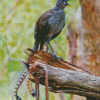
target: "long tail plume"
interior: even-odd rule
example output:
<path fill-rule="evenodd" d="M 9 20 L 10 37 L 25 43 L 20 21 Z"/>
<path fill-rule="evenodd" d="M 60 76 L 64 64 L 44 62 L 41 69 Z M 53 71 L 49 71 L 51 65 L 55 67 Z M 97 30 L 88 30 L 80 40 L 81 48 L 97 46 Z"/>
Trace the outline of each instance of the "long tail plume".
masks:
<path fill-rule="evenodd" d="M 36 95 L 36 92 L 35 91 L 32 87 L 32 81 L 28 79 L 30 79 L 34 77 L 30 74 L 27 81 L 27 86 L 28 90 L 33 97 L 37 96 Z"/>
<path fill-rule="evenodd" d="M 16 93 L 14 95 L 16 99 L 17 100 L 21 100 L 21 98 L 17 95 L 18 91 L 19 88 L 24 80 L 28 74 L 27 72 L 24 72 L 21 77 L 17 84 L 17 88 L 16 86 L 14 93 Z"/>

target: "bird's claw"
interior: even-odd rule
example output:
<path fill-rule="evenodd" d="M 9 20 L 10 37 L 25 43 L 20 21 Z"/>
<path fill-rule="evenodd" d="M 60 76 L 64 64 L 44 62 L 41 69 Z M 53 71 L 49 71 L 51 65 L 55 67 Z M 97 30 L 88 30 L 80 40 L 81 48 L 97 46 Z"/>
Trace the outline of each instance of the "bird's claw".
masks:
<path fill-rule="evenodd" d="M 58 59 L 60 61 L 63 59 L 61 58 L 54 53 L 51 53 L 52 55 L 53 60 Z"/>

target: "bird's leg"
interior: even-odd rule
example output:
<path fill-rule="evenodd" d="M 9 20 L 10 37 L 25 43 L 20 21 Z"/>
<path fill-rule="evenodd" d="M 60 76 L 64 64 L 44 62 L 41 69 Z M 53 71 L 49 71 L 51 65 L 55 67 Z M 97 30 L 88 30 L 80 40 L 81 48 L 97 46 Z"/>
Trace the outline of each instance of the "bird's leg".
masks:
<path fill-rule="evenodd" d="M 50 47 L 52 52 L 51 52 L 53 59 L 53 60 L 58 59 L 60 62 L 62 59 L 60 57 L 55 54 L 54 50 L 51 45 L 49 40 L 48 43 Z"/>
<path fill-rule="evenodd" d="M 48 42 L 45 41 L 45 44 L 50 53 L 52 53 L 52 52 L 48 46 Z"/>
<path fill-rule="evenodd" d="M 48 43 L 52 51 L 52 53 L 55 53 L 53 48 L 50 43 L 50 41 L 48 41 Z"/>
<path fill-rule="evenodd" d="M 50 53 L 52 54 L 53 60 L 58 59 L 60 62 L 62 59 L 56 55 L 51 45 L 49 39 L 47 41 L 45 41 L 45 44 Z M 48 45 L 50 45 L 48 46 Z M 49 47 L 50 46 L 50 48 Z M 51 50 L 50 49 L 51 49 Z"/>

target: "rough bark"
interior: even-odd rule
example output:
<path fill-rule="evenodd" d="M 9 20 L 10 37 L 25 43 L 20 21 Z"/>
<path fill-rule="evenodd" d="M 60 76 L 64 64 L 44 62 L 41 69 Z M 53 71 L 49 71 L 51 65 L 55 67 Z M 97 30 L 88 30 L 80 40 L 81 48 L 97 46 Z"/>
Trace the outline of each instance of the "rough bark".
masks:
<path fill-rule="evenodd" d="M 83 33 L 82 18 L 81 11 L 81 7 L 79 7 L 75 14 L 73 16 L 71 20 L 70 24 L 69 24 L 66 32 L 69 45 L 69 55 L 67 60 L 72 63 L 77 65 L 83 67 Z M 82 97 L 75 95 L 72 94 L 71 99 L 74 100 L 86 100 L 85 97 Z"/>
<path fill-rule="evenodd" d="M 100 98 L 100 77 L 99 77 L 92 75 L 80 72 L 78 72 L 71 70 L 67 70 L 60 68 L 56 68 L 58 67 L 51 66 L 47 64 L 44 64 L 39 61 L 35 61 L 35 63 L 33 64 L 29 64 L 29 67 L 32 67 L 30 68 L 34 67 L 34 73 L 36 71 L 38 77 L 40 77 L 40 83 L 44 85 L 45 85 L 43 78 L 45 77 L 45 73 L 44 68 L 48 71 L 49 82 L 50 90 L 51 91 L 58 93 L 62 93 L 63 92 L 68 93 L 72 93 L 84 96 L 89 96 L 93 98 Z M 34 79 L 35 78 L 32 78 L 32 82 Z M 36 73 L 32 74 L 34 75 Z"/>
<path fill-rule="evenodd" d="M 67 30 L 67 34 L 69 45 L 69 61 L 79 66 L 85 67 L 84 68 L 89 70 L 94 74 L 100 76 L 100 53 L 99 55 L 100 47 L 100 16 L 100 1 L 98 0 L 80 0 L 81 6 L 74 15 L 74 16 L 71 21 L 69 25 Z M 79 97 L 72 96 L 72 100 L 86 100 Z M 81 16 L 81 11 L 82 13 L 82 19 Z M 82 7 L 82 12 L 81 10 Z"/>
<path fill-rule="evenodd" d="M 60 92 L 71 93 L 76 94 L 88 97 L 96 98 L 100 98 L 100 77 L 95 76 L 86 70 L 85 70 L 82 68 L 74 65 L 70 63 L 63 60 L 59 61 L 58 59 L 54 60 L 53 61 L 52 56 L 51 54 L 44 51 L 36 51 L 31 49 L 27 49 L 32 52 L 30 53 L 28 58 L 26 62 L 22 62 L 27 69 L 29 74 L 33 75 L 33 77 L 30 77 L 29 80 L 32 80 L 30 81 L 35 82 L 35 78 L 34 77 L 38 75 L 40 84 L 46 85 L 45 84 L 45 74 L 46 76 L 45 72 L 49 73 L 48 74 L 48 78 L 50 90 L 53 92 L 57 92 L 62 93 Z"/>
<path fill-rule="evenodd" d="M 82 15 L 84 30 L 84 66 L 87 66 L 93 74 L 100 76 L 100 53 L 99 55 L 100 51 L 100 0 L 80 0 L 80 1 L 82 8 Z"/>

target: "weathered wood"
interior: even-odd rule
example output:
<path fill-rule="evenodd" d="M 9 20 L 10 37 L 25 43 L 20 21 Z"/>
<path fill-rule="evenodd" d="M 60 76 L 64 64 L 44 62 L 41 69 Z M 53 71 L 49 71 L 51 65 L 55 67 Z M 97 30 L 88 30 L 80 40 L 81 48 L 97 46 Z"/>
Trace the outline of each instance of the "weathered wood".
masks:
<path fill-rule="evenodd" d="M 79 72 L 91 74 L 89 71 L 82 68 L 73 64 L 63 60 L 59 61 L 58 59 L 55 59 L 54 62 L 51 54 L 44 51 L 36 51 L 28 48 L 29 52 L 30 51 L 32 52 L 30 53 L 28 58 L 26 62 L 27 65 L 32 64 L 33 64 L 37 61 L 41 62 L 42 63 L 50 65 L 55 67 L 62 68 L 68 70 L 70 70 L 79 71 Z M 33 67 L 32 70 L 30 67 L 30 70 L 28 65 L 27 67 L 29 70 L 29 74 L 30 73 L 34 71 Z"/>
<path fill-rule="evenodd" d="M 48 78 L 49 88 L 50 86 L 49 90 L 53 92 L 64 92 L 77 94 L 83 96 L 96 98 L 100 98 L 100 77 L 92 75 L 91 73 L 79 67 L 67 62 L 62 60 L 62 61 L 59 62 L 58 60 L 53 61 L 52 58 L 52 57 L 49 53 L 42 51 L 34 51 L 30 49 L 29 49 L 31 52 L 26 62 L 25 61 L 25 66 L 28 70 L 28 73 L 32 75 L 34 75 L 29 79 L 33 82 L 35 82 L 35 80 L 34 76 L 39 76 L 39 83 L 43 85 L 45 85 L 45 70 L 43 69 L 47 69 L 48 73 Z"/>
<path fill-rule="evenodd" d="M 94 76 L 95 75 L 91 75 L 84 73 L 78 72 L 70 70 L 66 70 L 61 68 L 57 68 L 49 65 L 38 62 L 37 63 L 36 61 L 34 66 L 41 68 L 46 67 L 46 68 L 48 71 L 49 82 L 51 79 L 53 82 L 52 86 L 51 91 L 56 92 L 64 92 L 77 94 L 85 96 L 89 96 L 93 97 L 100 98 L 100 77 Z M 41 77 L 45 77 L 44 74 L 44 69 L 40 70 L 42 71 L 37 71 L 37 77 L 38 75 L 41 79 Z M 30 66 L 33 67 L 32 63 Z M 43 82 L 42 84 L 44 84 Z M 67 89 L 69 90 L 66 90 Z"/>
<path fill-rule="evenodd" d="M 100 76 L 100 53 L 99 55 L 100 51 L 100 0 L 80 0 L 81 8 L 82 8 L 82 12 L 83 28 L 83 33 L 84 33 L 83 35 L 84 39 L 83 43 L 84 51 L 83 50 L 84 60 L 83 65 L 87 67 L 89 70 L 90 71 L 94 74 L 98 76 Z"/>

